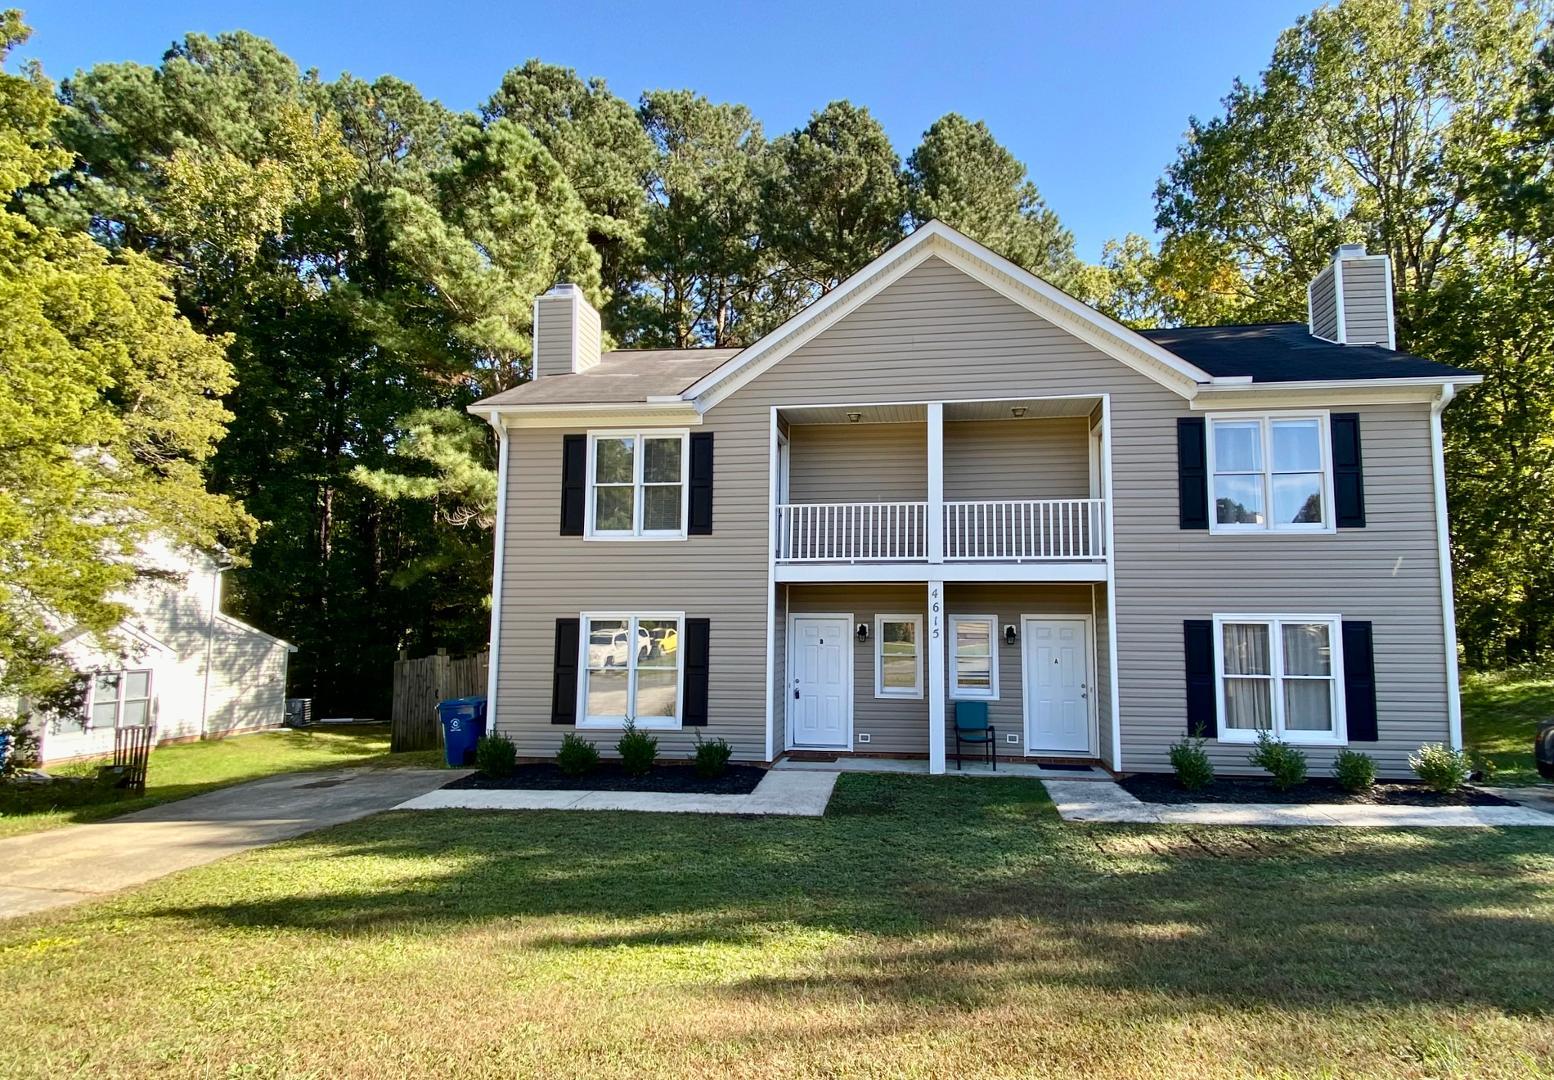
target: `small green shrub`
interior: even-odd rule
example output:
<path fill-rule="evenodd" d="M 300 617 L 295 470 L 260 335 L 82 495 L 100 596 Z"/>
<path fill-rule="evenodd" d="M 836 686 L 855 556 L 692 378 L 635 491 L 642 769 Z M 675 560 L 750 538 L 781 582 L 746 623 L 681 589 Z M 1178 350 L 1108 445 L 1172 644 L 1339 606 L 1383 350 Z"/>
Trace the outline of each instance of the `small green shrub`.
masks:
<path fill-rule="evenodd" d="M 633 721 L 628 721 L 621 737 L 616 745 L 616 749 L 621 758 L 624 771 L 631 776 L 645 775 L 653 765 L 658 753 L 658 739 L 638 730 Z"/>
<path fill-rule="evenodd" d="M 1376 766 L 1374 760 L 1366 754 L 1345 748 L 1336 756 L 1332 769 L 1333 775 L 1345 791 L 1354 794 L 1369 790 L 1375 783 Z"/>
<path fill-rule="evenodd" d="M 476 743 L 475 754 L 476 765 L 482 773 L 495 777 L 509 776 L 515 769 L 517 753 L 515 744 L 508 738 L 500 734 L 482 736 Z"/>
<path fill-rule="evenodd" d="M 1197 791 L 1207 786 L 1214 780 L 1214 768 L 1204 748 L 1206 741 L 1203 737 L 1185 736 L 1180 742 L 1172 744 L 1169 750 L 1169 758 L 1179 783 L 1186 791 Z"/>
<path fill-rule="evenodd" d="M 557 765 L 564 774 L 571 776 L 582 776 L 594 770 L 599 762 L 599 753 L 594 744 L 585 740 L 573 732 L 563 735 L 561 746 L 556 755 Z"/>
<path fill-rule="evenodd" d="M 1265 730 L 1259 733 L 1256 749 L 1248 756 L 1250 763 L 1265 770 L 1271 775 L 1274 789 L 1285 792 L 1305 781 L 1307 773 L 1307 760 L 1304 752 L 1273 736 Z"/>
<path fill-rule="evenodd" d="M 1409 756 L 1408 763 L 1410 767 L 1428 787 L 1439 793 L 1449 793 L 1459 788 L 1469 779 L 1472 769 L 1468 755 L 1460 750 L 1454 750 L 1438 743 L 1422 745 L 1416 755 Z"/>
<path fill-rule="evenodd" d="M 695 770 L 699 776 L 709 779 L 719 777 L 726 771 L 733 747 L 721 737 L 708 741 L 702 741 L 699 731 L 696 735 Z"/>

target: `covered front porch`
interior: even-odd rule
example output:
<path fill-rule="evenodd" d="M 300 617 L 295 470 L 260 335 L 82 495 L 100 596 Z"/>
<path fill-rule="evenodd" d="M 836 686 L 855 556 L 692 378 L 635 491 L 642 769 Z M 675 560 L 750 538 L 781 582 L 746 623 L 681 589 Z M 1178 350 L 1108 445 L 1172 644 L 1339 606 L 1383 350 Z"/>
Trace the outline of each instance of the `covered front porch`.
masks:
<path fill-rule="evenodd" d="M 1107 765 L 1114 759 L 1106 585 L 1102 582 L 864 581 L 778 584 L 774 685 L 779 749 L 792 755 L 870 756 L 925 760 L 931 774 L 954 767 L 956 744 L 953 716 L 955 702 L 981 702 L 993 732 L 992 748 L 1001 769 L 1015 762 L 1053 761 Z M 986 744 L 962 746 L 967 765 L 988 752 Z"/>

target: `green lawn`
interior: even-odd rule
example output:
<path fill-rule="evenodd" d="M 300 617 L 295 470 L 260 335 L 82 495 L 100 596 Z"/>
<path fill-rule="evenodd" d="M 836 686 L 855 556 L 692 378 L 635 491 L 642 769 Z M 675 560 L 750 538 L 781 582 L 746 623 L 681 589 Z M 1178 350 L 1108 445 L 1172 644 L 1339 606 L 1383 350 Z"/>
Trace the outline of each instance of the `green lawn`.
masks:
<path fill-rule="evenodd" d="M 1513 669 L 1494 673 L 1464 673 L 1462 695 L 1464 738 L 1467 746 L 1493 761 L 1497 769 L 1492 783 L 1521 786 L 1544 782 L 1536 772 L 1532 744 L 1538 721 L 1554 717 L 1554 673 L 1546 669 Z"/>
<path fill-rule="evenodd" d="M 1241 830 L 1061 824 L 1036 781 L 846 775 L 824 820 L 573 812 L 387 814 L 189 872 L 108 901 L 0 926 L 0 988 L 9 1036 L 0 1041 L 0 1076 L 36 1076 L 750 1076 L 1312 1076 L 1499 1077 L 1545 1075 L 1554 1055 L 1554 845 L 1546 830 Z"/>
<path fill-rule="evenodd" d="M 440 751 L 390 755 L 388 726 L 379 724 L 360 724 L 330 728 L 256 734 L 155 748 L 151 753 L 145 797 L 122 798 L 112 791 L 60 791 L 13 786 L 0 790 L 0 838 L 78 822 L 98 820 L 236 783 L 285 772 L 332 767 L 441 763 Z M 47 771 L 67 775 L 92 775 L 97 762 L 67 764 Z M 61 806 L 59 802 L 75 798 L 91 800 L 81 805 Z"/>

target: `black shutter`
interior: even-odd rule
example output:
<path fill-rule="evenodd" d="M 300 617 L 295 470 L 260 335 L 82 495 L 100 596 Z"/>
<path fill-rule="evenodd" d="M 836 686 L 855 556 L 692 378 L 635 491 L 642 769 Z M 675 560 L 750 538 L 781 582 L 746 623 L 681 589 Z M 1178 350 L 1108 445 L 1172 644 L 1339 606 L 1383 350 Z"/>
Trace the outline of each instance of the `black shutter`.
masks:
<path fill-rule="evenodd" d="M 682 711 L 682 725 L 687 726 L 706 726 L 708 722 L 710 620 L 705 618 L 686 618 L 683 644 L 684 682 L 685 701 Z"/>
<path fill-rule="evenodd" d="M 1179 485 L 1179 529 L 1205 530 L 1209 528 L 1208 482 L 1206 452 L 1206 426 L 1204 417 L 1179 417 L 1177 423 L 1177 442 Z"/>
<path fill-rule="evenodd" d="M 581 536 L 584 532 L 584 519 L 586 503 L 587 451 L 587 436 L 582 434 L 563 435 L 560 535 L 569 536 Z"/>
<path fill-rule="evenodd" d="M 551 724 L 575 724 L 578 683 L 580 620 L 576 618 L 557 618 L 556 624 L 553 666 L 553 694 Z"/>
<path fill-rule="evenodd" d="M 1364 528 L 1366 524 L 1363 483 L 1359 415 L 1354 413 L 1335 413 L 1330 415 L 1330 432 L 1335 504 L 1335 520 L 1337 528 Z"/>
<path fill-rule="evenodd" d="M 1184 634 L 1187 713 L 1187 733 L 1193 737 L 1214 738 L 1218 737 L 1216 675 L 1214 657 L 1213 620 L 1183 620 Z"/>
<path fill-rule="evenodd" d="M 1372 622 L 1343 620 L 1342 632 L 1345 704 L 1348 739 L 1352 742 L 1378 742 L 1378 730 L 1374 667 Z"/>
<path fill-rule="evenodd" d="M 689 503 L 689 522 L 688 531 L 690 535 L 710 535 L 712 531 L 713 491 L 713 433 L 694 433 L 690 436 Z"/>

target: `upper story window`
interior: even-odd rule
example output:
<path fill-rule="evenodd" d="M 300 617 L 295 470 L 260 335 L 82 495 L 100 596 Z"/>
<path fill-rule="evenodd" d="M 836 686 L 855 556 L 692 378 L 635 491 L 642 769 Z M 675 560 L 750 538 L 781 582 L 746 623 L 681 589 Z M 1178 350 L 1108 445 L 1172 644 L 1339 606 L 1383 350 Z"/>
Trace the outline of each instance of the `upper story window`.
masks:
<path fill-rule="evenodd" d="M 1333 530 L 1331 470 L 1327 414 L 1277 414 L 1209 416 L 1207 445 L 1213 507 L 1209 525 L 1212 532 L 1281 531 L 1320 532 Z"/>
<path fill-rule="evenodd" d="M 688 487 L 686 480 L 688 434 L 683 431 L 664 432 L 606 432 L 590 434 L 589 461 L 588 537 L 613 539 L 676 539 L 686 537 Z"/>

